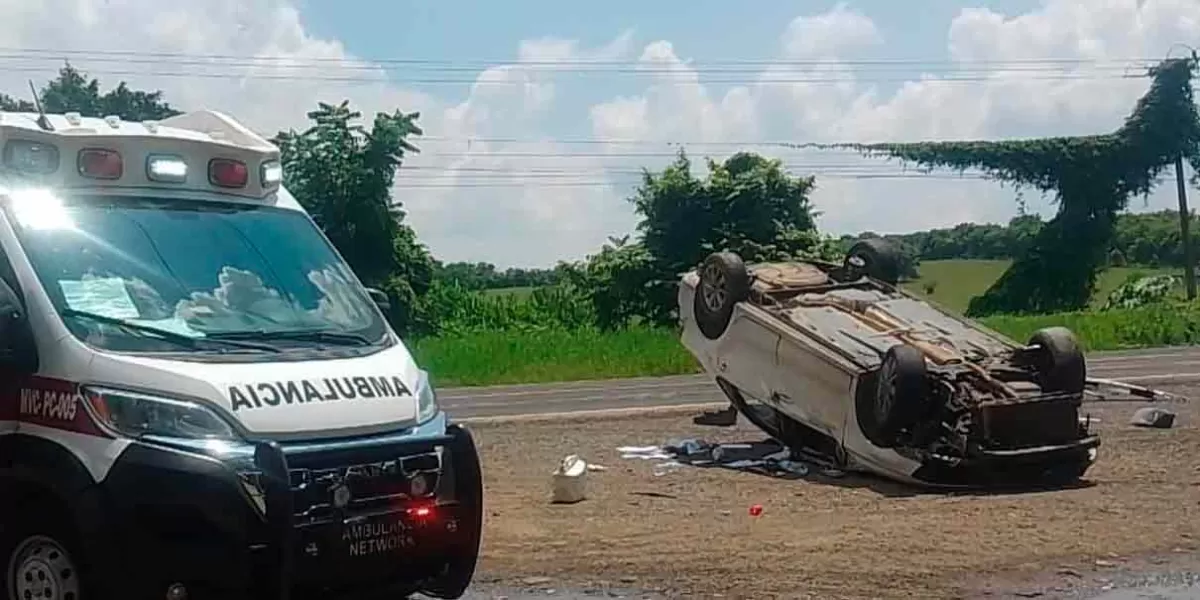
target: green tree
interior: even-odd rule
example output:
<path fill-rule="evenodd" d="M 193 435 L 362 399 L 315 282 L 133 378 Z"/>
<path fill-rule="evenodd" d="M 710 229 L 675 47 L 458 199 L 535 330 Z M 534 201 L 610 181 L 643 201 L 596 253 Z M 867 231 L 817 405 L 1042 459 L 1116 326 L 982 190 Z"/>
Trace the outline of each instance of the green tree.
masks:
<path fill-rule="evenodd" d="M 1150 70 L 1152 85 L 1117 131 L 1101 135 L 1009 141 L 938 142 L 895 144 L 849 144 L 867 154 L 882 154 L 927 167 L 942 167 L 963 170 L 976 167 L 997 180 L 1055 193 L 1059 207 L 1056 216 L 1039 229 L 1028 248 L 984 294 L 971 300 L 967 313 L 975 316 L 1003 312 L 1055 312 L 1085 307 L 1091 298 L 1098 270 L 1105 265 L 1114 236 L 1117 213 L 1126 208 L 1130 196 L 1146 194 L 1156 185 L 1158 176 L 1182 156 L 1195 167 L 1200 167 L 1200 114 L 1195 103 L 1192 82 L 1199 61 L 1193 58 L 1166 60 Z"/>
<path fill-rule="evenodd" d="M 42 107 L 47 113 L 58 114 L 69 112 L 77 112 L 86 117 L 101 117 L 114 115 L 128 121 L 160 120 L 181 113 L 162 100 L 162 91 L 147 92 L 130 89 L 124 81 L 120 82 L 117 87 L 101 94 L 98 79 L 89 79 L 81 72 L 68 63 L 61 68 L 57 77 L 46 84 L 38 93 Z M 36 112 L 36 106 L 32 101 L 0 94 L 0 110 L 23 112 Z"/>
<path fill-rule="evenodd" d="M 688 157 L 682 151 L 674 162 L 659 173 L 645 172 L 642 183 L 630 200 L 641 219 L 637 225 L 638 239 L 631 243 L 628 238 L 614 239 L 584 265 L 577 266 L 569 280 L 587 294 L 596 307 L 601 326 L 610 327 L 622 326 L 636 317 L 658 325 L 674 322 L 676 285 L 680 274 L 698 265 L 710 252 L 727 249 L 738 253 L 749 262 L 801 257 L 836 245 L 820 238 L 815 229 L 814 213 L 808 197 L 814 186 L 813 177 L 793 177 L 785 172 L 780 162 L 749 153 L 737 153 L 723 162 L 708 160 L 709 176 L 702 180 L 693 175 Z"/>
<path fill-rule="evenodd" d="M 404 221 L 405 213 L 391 195 L 396 172 L 406 153 L 419 151 L 407 138 L 423 134 L 416 122 L 420 114 L 399 112 L 376 114 L 370 131 L 357 122 L 362 116 L 345 101 L 337 105 L 319 103 L 319 108 L 307 114 L 313 125 L 303 132 L 281 132 L 274 141 L 281 149 L 286 185 L 324 231 L 365 285 L 386 289 L 393 303 L 392 325 L 404 333 L 416 333 L 430 325 L 423 318 L 421 301 L 433 282 L 434 263 L 426 247 L 417 240 L 415 233 Z"/>

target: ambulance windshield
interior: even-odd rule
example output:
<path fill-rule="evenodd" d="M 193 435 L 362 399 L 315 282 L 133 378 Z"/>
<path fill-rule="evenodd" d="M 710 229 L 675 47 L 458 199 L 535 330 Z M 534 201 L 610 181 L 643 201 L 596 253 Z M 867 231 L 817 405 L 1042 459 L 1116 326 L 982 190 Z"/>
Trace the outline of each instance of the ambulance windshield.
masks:
<path fill-rule="evenodd" d="M 123 197 L 56 197 L 47 193 L 41 198 L 11 198 L 8 208 L 23 248 L 45 289 L 71 330 L 89 343 L 114 350 L 137 351 L 179 350 L 180 345 L 193 348 L 254 347 L 254 343 L 218 344 L 219 340 L 255 340 L 259 347 L 287 349 L 319 345 L 366 346 L 384 343 L 386 328 L 373 303 L 356 282 L 348 268 L 303 212 L 276 208 L 223 203 Z M 191 344 L 189 338 L 210 343 Z"/>

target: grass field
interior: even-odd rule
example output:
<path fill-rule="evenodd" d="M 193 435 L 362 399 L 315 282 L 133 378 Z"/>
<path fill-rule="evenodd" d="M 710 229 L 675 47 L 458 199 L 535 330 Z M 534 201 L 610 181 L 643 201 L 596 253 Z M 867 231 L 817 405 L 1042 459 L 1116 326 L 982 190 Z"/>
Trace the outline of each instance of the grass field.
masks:
<path fill-rule="evenodd" d="M 640 328 L 615 332 L 583 331 L 564 332 L 558 331 L 522 332 L 502 331 L 423 339 L 416 342 L 413 351 L 441 386 L 467 386 L 513 383 L 529 383 L 697 373 L 697 364 L 680 343 L 674 330 Z M 1200 307 L 1163 306 L 1124 311 L 1086 312 L 1036 316 L 1001 316 L 982 319 L 984 325 L 1023 343 L 1040 327 L 1063 325 L 1075 331 L 1089 351 L 1200 343 Z"/>
<path fill-rule="evenodd" d="M 980 295 L 990 287 L 1010 265 L 1010 260 L 944 260 L 923 262 L 919 267 L 919 279 L 904 284 L 905 289 L 915 294 L 927 297 L 949 309 L 961 312 L 965 310 L 972 297 Z M 1093 306 L 1100 306 L 1114 290 L 1134 274 L 1143 276 L 1170 273 L 1181 275 L 1178 271 L 1143 267 L 1119 267 L 1106 270 L 1100 276 L 1093 299 Z"/>
<path fill-rule="evenodd" d="M 1010 260 L 956 260 L 924 261 L 920 266 L 918 279 L 903 284 L 904 288 L 913 293 L 928 298 L 952 310 L 963 312 L 972 298 L 985 292 L 1011 264 Z M 1169 273 L 1181 275 L 1177 270 L 1143 267 L 1119 267 L 1108 269 L 1101 274 L 1093 300 L 1093 306 L 1100 306 L 1112 291 L 1134 274 L 1141 276 Z M 488 295 L 513 295 L 519 297 L 528 297 L 535 288 L 527 287 L 485 290 Z"/>
<path fill-rule="evenodd" d="M 498 331 L 429 338 L 416 341 L 413 350 L 440 386 L 467 386 L 685 374 L 698 371 L 695 360 L 681 346 L 676 331 L 636 328 L 618 332 L 580 331 Z M 1090 350 L 1101 350 L 1200 343 L 1200 308 L 1178 306 L 1127 311 L 1087 312 L 1037 316 L 1001 316 L 982 319 L 984 324 L 1023 343 L 1038 328 L 1062 324 L 1074 330 Z M 1008 261 L 952 260 L 922 263 L 920 279 L 904 285 L 910 292 L 925 296 L 951 310 L 962 312 L 971 298 L 985 291 L 1008 266 Z M 1093 304 L 1101 304 L 1109 293 L 1134 273 L 1149 275 L 1166 271 L 1146 268 L 1113 268 L 1102 274 Z M 494 295 L 510 294 L 528 296 L 533 288 L 510 288 L 487 291 Z"/>

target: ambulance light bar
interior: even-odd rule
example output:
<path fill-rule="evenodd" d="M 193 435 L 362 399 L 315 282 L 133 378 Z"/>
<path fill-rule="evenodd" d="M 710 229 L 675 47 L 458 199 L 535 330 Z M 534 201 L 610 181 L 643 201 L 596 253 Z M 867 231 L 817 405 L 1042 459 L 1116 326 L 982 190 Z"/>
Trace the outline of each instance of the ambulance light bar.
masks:
<path fill-rule="evenodd" d="M 277 161 L 268 161 L 262 164 L 260 176 L 263 187 L 272 187 L 278 185 L 282 182 L 283 172 L 281 163 Z"/>
<path fill-rule="evenodd" d="M 57 148 L 52 145 L 26 140 L 12 139 L 3 148 L 3 163 L 8 168 L 30 174 L 42 175 L 55 172 L 59 167 L 59 153 Z"/>
<path fill-rule="evenodd" d="M 182 183 L 186 182 L 188 170 L 186 162 L 181 157 L 173 155 L 150 155 L 147 159 L 147 176 L 151 181 L 166 183 Z"/>
<path fill-rule="evenodd" d="M 52 144 L 24 139 L 8 139 L 3 148 L 3 163 L 5 168 L 31 175 L 49 175 L 58 171 L 60 166 L 59 150 Z M 116 150 L 107 148 L 87 147 L 79 151 L 76 158 L 76 165 L 79 176 L 90 179 L 109 181 L 120 180 L 125 174 L 123 156 Z M 250 169 L 245 161 L 231 158 L 212 158 L 208 163 L 208 180 L 212 186 L 229 189 L 245 189 L 250 182 Z M 149 154 L 146 159 L 146 177 L 152 182 L 181 184 L 186 183 L 189 169 L 186 160 L 179 154 Z M 281 185 L 283 172 L 279 160 L 268 160 L 259 165 L 259 184 L 265 191 Z"/>
<path fill-rule="evenodd" d="M 78 152 L 77 165 L 79 174 L 85 177 L 104 180 L 116 180 L 121 178 L 123 174 L 123 161 L 121 155 L 117 152 L 112 150 L 96 148 L 84 148 Z"/>
<path fill-rule="evenodd" d="M 208 170 L 210 183 L 215 186 L 226 188 L 242 188 L 247 184 L 249 176 L 248 168 L 244 162 L 231 159 L 215 158 L 209 161 Z"/>

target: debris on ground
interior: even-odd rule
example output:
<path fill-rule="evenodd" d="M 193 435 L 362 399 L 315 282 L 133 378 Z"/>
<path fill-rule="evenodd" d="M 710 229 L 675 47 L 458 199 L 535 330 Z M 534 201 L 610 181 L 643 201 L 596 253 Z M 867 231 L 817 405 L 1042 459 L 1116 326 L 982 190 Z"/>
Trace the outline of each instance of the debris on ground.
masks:
<path fill-rule="evenodd" d="M 798 459 L 793 452 L 775 440 L 749 443 L 735 443 L 717 444 L 698 439 L 689 438 L 669 441 L 661 446 L 629 446 L 616 448 L 623 459 L 660 460 L 653 468 L 653 475 L 662 476 L 674 472 L 685 466 L 702 467 L 717 467 L 791 479 L 807 477 L 813 468 L 809 462 Z M 822 473 L 833 478 L 844 474 L 836 469 L 824 469 Z"/>
<path fill-rule="evenodd" d="M 1144 427 L 1166 429 L 1171 428 L 1174 424 L 1176 417 L 1175 413 L 1168 410 L 1156 407 L 1144 407 L 1136 411 L 1130 420 L 1130 424 L 1135 426 Z"/>
<path fill-rule="evenodd" d="M 567 455 L 552 474 L 552 503 L 563 504 L 574 504 L 586 499 L 586 475 L 589 471 L 588 464 L 577 455 Z"/>

